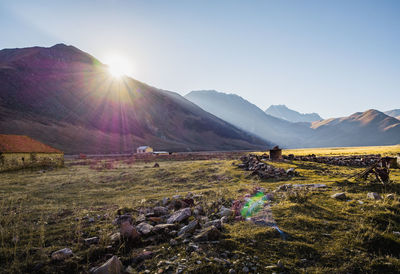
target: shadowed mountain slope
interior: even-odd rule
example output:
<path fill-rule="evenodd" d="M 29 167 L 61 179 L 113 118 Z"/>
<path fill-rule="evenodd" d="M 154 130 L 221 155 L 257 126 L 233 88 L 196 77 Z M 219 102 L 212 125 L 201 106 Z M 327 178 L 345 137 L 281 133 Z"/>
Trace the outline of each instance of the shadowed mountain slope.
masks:
<path fill-rule="evenodd" d="M 72 46 L 59 44 L 49 48 L 36 47 L 19 49 L 5 49 L 0 51 L 0 133 L 27 135 L 62 150 L 66 153 L 110 153 L 133 152 L 138 145 L 151 145 L 157 150 L 181 151 L 198 150 L 218 150 L 265 149 L 270 143 L 245 132 L 203 110 L 176 93 L 157 89 L 128 77 L 112 78 L 107 67 L 90 55 Z"/>

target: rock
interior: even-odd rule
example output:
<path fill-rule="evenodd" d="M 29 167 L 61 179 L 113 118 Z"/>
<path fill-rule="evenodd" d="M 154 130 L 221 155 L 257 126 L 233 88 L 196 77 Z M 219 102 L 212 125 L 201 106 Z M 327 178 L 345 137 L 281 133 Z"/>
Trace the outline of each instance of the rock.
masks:
<path fill-rule="evenodd" d="M 164 218 L 160 217 L 150 217 L 149 216 L 148 221 L 151 222 L 155 224 L 159 224 L 164 222 L 165 220 Z"/>
<path fill-rule="evenodd" d="M 114 225 L 118 225 L 118 226 L 122 224 L 123 222 L 127 222 L 132 223 L 132 216 L 129 214 L 123 214 L 125 215 L 116 216 L 116 217 L 113 222 Z"/>
<path fill-rule="evenodd" d="M 161 166 L 157 163 L 156 162 L 153 166 L 153 168 L 157 168 Z"/>
<path fill-rule="evenodd" d="M 169 219 L 168 217 L 167 223 L 170 224 L 184 221 L 185 220 L 189 217 L 191 216 L 191 209 L 189 208 L 186 208 L 179 210 L 173 213 L 173 214 Z"/>
<path fill-rule="evenodd" d="M 228 208 L 222 206 L 220 210 L 219 215 L 222 217 L 229 217 L 234 215 L 234 211 Z"/>
<path fill-rule="evenodd" d="M 138 224 L 139 223 L 145 222 L 146 220 L 146 216 L 144 214 L 140 214 L 136 219 L 136 223 Z"/>
<path fill-rule="evenodd" d="M 226 224 L 228 221 L 228 217 L 226 216 L 223 217 L 219 220 L 221 221 L 221 225 Z"/>
<path fill-rule="evenodd" d="M 102 265 L 92 271 L 93 274 L 121 274 L 123 269 L 123 266 L 121 262 L 118 258 L 117 256 L 114 256 L 111 258 L 106 262 Z"/>
<path fill-rule="evenodd" d="M 280 260 L 278 260 L 277 265 L 277 267 L 282 268 L 283 268 L 283 262 Z"/>
<path fill-rule="evenodd" d="M 171 246 L 175 246 L 179 244 L 178 243 L 175 239 L 171 239 L 169 243 Z"/>
<path fill-rule="evenodd" d="M 296 174 L 295 168 L 290 168 L 286 170 L 286 174 L 289 176 L 295 176 Z"/>
<path fill-rule="evenodd" d="M 90 237 L 92 238 L 88 238 L 84 239 L 85 243 L 85 244 L 90 245 L 94 244 L 98 244 L 99 240 L 99 237 Z"/>
<path fill-rule="evenodd" d="M 88 220 L 89 223 L 92 223 L 96 220 L 92 217 L 90 217 Z"/>
<path fill-rule="evenodd" d="M 343 193 L 336 193 L 330 196 L 333 198 L 340 200 L 346 200 L 347 198 L 345 194 L 346 193 L 341 192 Z"/>
<path fill-rule="evenodd" d="M 248 273 L 249 272 L 249 268 L 246 266 L 245 265 L 242 269 L 242 270 L 244 273 Z"/>
<path fill-rule="evenodd" d="M 395 194 L 387 194 L 385 198 L 388 200 L 394 200 L 395 198 Z"/>
<path fill-rule="evenodd" d="M 154 253 L 150 251 L 144 251 L 139 254 L 131 258 L 131 263 L 134 264 L 138 264 L 153 257 L 154 255 Z"/>
<path fill-rule="evenodd" d="M 67 248 L 63 248 L 63 249 L 56 251 L 52 253 L 51 258 L 54 260 L 64 260 L 68 258 L 73 256 L 73 253 L 71 249 Z"/>
<path fill-rule="evenodd" d="M 156 217 L 161 216 L 167 215 L 169 213 L 167 208 L 166 207 L 158 206 L 159 207 L 154 207 L 154 214 Z"/>
<path fill-rule="evenodd" d="M 120 233 L 118 232 L 113 234 L 110 236 L 110 239 L 113 244 L 114 243 L 118 242 L 120 239 Z"/>
<path fill-rule="evenodd" d="M 213 220 L 205 223 L 202 227 L 204 228 L 212 226 L 214 226 L 218 229 L 222 229 L 222 224 L 220 219 L 216 219 L 218 220 Z"/>
<path fill-rule="evenodd" d="M 168 204 L 170 201 L 171 200 L 167 197 L 164 197 L 162 201 L 162 205 L 164 206 L 168 205 Z"/>
<path fill-rule="evenodd" d="M 125 270 L 125 273 L 128 274 L 132 274 L 136 273 L 136 272 L 132 266 L 128 266 Z"/>
<path fill-rule="evenodd" d="M 199 221 L 195 220 L 191 222 L 187 225 L 181 228 L 178 233 L 178 236 L 183 235 L 181 234 L 191 233 L 195 230 L 198 225 L 198 222 Z"/>
<path fill-rule="evenodd" d="M 150 234 L 153 228 L 153 226 L 147 223 L 143 222 L 141 223 L 140 224 L 136 226 L 136 230 L 141 234 L 143 235 L 147 235 Z"/>
<path fill-rule="evenodd" d="M 186 249 L 186 252 L 190 253 L 198 250 L 199 248 L 200 247 L 192 243 L 190 243 Z"/>
<path fill-rule="evenodd" d="M 141 236 L 140 235 L 137 231 L 135 227 L 133 227 L 129 222 L 125 222 L 121 224 L 120 230 L 120 234 L 123 238 L 132 240 L 137 239 Z"/>
<path fill-rule="evenodd" d="M 173 229 L 177 226 L 174 224 L 159 224 L 153 227 L 153 232 L 156 233 L 160 234 L 163 233 L 165 234 L 171 232 L 169 231 Z"/>
<path fill-rule="evenodd" d="M 221 237 L 221 233 L 220 232 L 216 227 L 212 225 L 213 226 L 208 227 L 204 229 L 198 234 L 194 237 L 194 240 L 197 241 L 212 241 L 217 240 Z"/>
<path fill-rule="evenodd" d="M 236 271 L 233 269 L 229 269 L 228 273 L 231 274 L 236 274 Z"/>
<path fill-rule="evenodd" d="M 374 192 L 371 192 L 367 194 L 367 197 L 370 199 L 377 200 L 381 200 L 382 198 L 379 194 Z"/>

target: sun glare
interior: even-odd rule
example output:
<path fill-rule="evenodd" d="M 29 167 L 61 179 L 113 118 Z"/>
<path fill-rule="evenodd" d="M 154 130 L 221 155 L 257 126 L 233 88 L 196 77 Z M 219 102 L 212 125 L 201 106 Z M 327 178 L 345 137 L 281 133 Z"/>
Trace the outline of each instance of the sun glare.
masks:
<path fill-rule="evenodd" d="M 114 77 L 117 78 L 127 75 L 130 75 L 132 72 L 132 68 L 130 64 L 126 61 L 126 59 L 116 55 L 110 55 L 105 59 L 105 63 L 108 65 L 110 74 Z"/>

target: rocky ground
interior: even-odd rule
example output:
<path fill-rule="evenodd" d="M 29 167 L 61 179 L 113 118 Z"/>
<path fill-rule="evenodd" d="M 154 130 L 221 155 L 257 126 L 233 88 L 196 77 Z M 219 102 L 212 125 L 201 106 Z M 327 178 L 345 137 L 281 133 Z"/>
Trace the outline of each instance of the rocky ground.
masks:
<path fill-rule="evenodd" d="M 373 176 L 362 182 L 347 178 L 364 169 L 307 161 L 269 162 L 263 154 L 244 155 L 233 160 L 164 161 L 129 163 L 126 159 L 96 162 L 95 168 L 83 160 L 68 163 L 64 169 L 21 171 L 0 174 L 1 215 L 0 220 L 0 254 L 1 272 L 10 273 L 28 272 L 33 273 L 272 273 L 328 273 L 356 273 L 365 272 L 394 273 L 400 270 L 400 221 L 398 217 L 400 210 L 400 170 L 391 169 L 391 183 L 384 186 L 374 182 Z"/>

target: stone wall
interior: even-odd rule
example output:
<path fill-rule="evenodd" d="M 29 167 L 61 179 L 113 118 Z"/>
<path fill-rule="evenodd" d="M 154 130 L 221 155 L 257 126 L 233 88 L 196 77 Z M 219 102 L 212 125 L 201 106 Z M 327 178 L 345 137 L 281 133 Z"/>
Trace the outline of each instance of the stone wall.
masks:
<path fill-rule="evenodd" d="M 47 166 L 60 167 L 64 165 L 64 153 L 0 153 L 0 171 L 15 170 L 24 168 L 37 167 L 45 167 Z"/>

